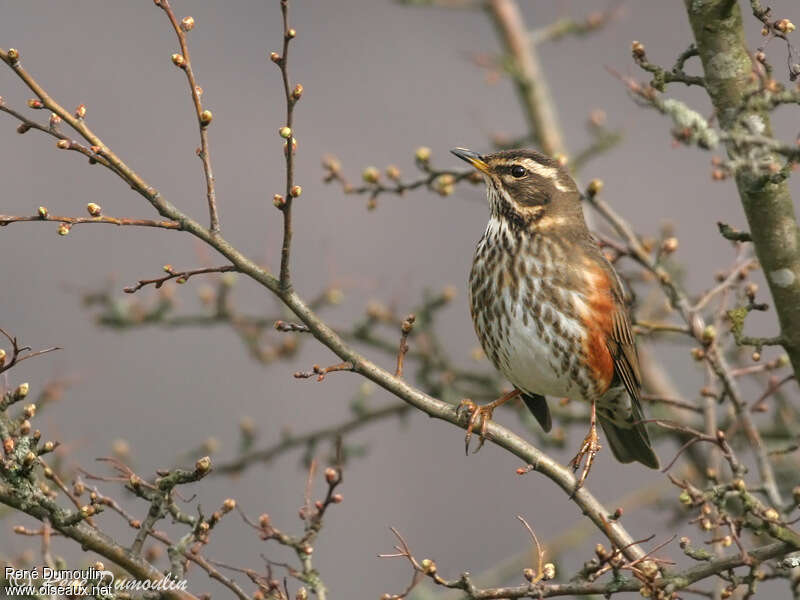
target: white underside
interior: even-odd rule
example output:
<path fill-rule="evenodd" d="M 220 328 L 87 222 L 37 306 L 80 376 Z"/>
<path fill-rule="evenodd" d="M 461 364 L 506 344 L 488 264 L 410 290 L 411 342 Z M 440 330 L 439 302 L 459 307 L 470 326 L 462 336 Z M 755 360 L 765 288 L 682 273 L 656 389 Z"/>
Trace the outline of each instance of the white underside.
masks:
<path fill-rule="evenodd" d="M 553 351 L 549 344 L 539 336 L 539 331 L 531 318 L 525 326 L 521 313 L 524 308 L 518 305 L 513 309 L 515 313 L 511 320 L 507 341 L 511 349 L 508 365 L 503 365 L 504 375 L 517 387 L 526 391 L 556 397 L 568 397 L 574 400 L 582 399 L 579 389 L 568 375 L 562 375 L 561 358 L 554 358 Z M 578 330 L 577 323 L 570 319 L 562 319 L 562 328 Z M 550 340 L 556 335 L 545 325 L 545 332 L 550 334 Z M 509 300 L 504 298 L 504 303 Z"/>

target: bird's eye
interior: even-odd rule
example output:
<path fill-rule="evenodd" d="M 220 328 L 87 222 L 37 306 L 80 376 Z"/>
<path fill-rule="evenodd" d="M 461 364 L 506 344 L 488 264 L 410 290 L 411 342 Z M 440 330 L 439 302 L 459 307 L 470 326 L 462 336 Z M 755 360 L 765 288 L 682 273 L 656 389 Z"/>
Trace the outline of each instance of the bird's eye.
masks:
<path fill-rule="evenodd" d="M 519 165 L 514 165 L 516 166 L 512 167 L 511 172 L 512 176 L 516 178 L 520 178 L 525 176 L 527 172 L 525 168 L 524 167 Z"/>

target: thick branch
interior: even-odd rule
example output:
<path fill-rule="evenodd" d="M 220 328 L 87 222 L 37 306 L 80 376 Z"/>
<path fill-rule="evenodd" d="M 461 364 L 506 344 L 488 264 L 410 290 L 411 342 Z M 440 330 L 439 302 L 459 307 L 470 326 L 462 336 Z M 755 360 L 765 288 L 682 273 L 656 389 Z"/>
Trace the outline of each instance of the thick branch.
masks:
<path fill-rule="evenodd" d="M 53 514 L 38 503 L 22 495 L 17 491 L 0 482 L 0 503 L 10 506 L 41 521 L 49 521 L 54 529 L 65 536 L 76 541 L 86 550 L 93 551 L 111 561 L 139 579 L 157 581 L 164 579 L 164 574 L 142 558 L 137 556 L 117 543 L 100 531 L 92 527 L 83 521 L 73 525 L 64 524 L 53 518 Z M 186 593 L 175 591 L 164 591 L 164 597 L 176 600 L 187 600 L 195 597 Z"/>
<path fill-rule="evenodd" d="M 736 173 L 736 182 L 757 256 L 764 270 L 779 319 L 783 344 L 792 363 L 795 375 L 800 376 L 800 233 L 790 192 L 786 182 L 769 180 L 745 170 Z M 751 108 L 741 111 L 756 84 L 751 77 L 753 67 L 745 38 L 741 11 L 738 4 L 720 0 L 701 2 L 685 0 L 686 8 L 704 70 L 706 86 L 722 128 L 729 133 L 742 133 L 742 119 L 761 122 L 765 136 L 772 135 L 769 113 Z M 775 164 L 780 164 L 779 157 L 775 156 Z"/>

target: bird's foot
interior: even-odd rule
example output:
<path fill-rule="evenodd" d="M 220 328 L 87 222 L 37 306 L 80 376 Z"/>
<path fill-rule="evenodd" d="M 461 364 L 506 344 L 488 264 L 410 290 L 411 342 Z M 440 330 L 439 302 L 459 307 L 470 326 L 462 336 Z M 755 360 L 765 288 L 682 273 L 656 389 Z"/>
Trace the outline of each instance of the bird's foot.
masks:
<path fill-rule="evenodd" d="M 572 495 L 573 496 L 583 485 L 593 463 L 595 457 L 601 448 L 597 432 L 596 424 L 593 421 L 588 434 L 584 440 L 579 451 L 569 464 L 575 473 L 580 467 L 585 457 L 586 459 L 585 464 Z"/>
<path fill-rule="evenodd" d="M 473 432 L 477 425 L 480 432 L 479 439 L 479 443 L 473 451 L 475 453 L 480 450 L 485 441 L 488 422 L 491 420 L 494 409 L 522 393 L 516 389 L 505 394 L 496 400 L 485 405 L 479 405 L 469 399 L 462 400 L 457 409 L 459 416 L 465 412 L 469 415 L 469 419 L 465 439 L 465 452 L 469 455 L 469 448 Z"/>

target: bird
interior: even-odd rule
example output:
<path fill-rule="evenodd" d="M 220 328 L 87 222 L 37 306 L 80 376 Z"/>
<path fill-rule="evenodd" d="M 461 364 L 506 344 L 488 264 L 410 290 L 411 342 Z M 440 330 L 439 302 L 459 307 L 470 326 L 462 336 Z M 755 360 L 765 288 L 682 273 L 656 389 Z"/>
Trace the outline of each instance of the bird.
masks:
<path fill-rule="evenodd" d="M 469 304 L 474 327 L 486 356 L 514 387 L 500 398 L 482 407 L 467 399 L 460 406 L 471 412 L 465 441 L 467 452 L 474 427 L 480 427 L 478 450 L 484 441 L 487 425 L 495 408 L 519 396 L 546 432 L 553 426 L 546 396 L 590 403 L 590 429 L 576 456 L 569 463 L 575 473 L 584 465 L 576 485 L 576 492 L 583 484 L 601 447 L 597 430 L 598 420 L 615 458 L 622 463 L 637 461 L 650 468 L 659 469 L 659 462 L 649 438 L 641 405 L 641 377 L 637 351 L 622 281 L 601 250 L 587 226 L 582 209 L 582 196 L 573 178 L 559 161 L 531 149 L 506 150 L 484 155 L 459 147 L 450 152 L 473 166 L 485 179 L 490 216 L 486 229 L 476 247 L 469 279 Z"/>

